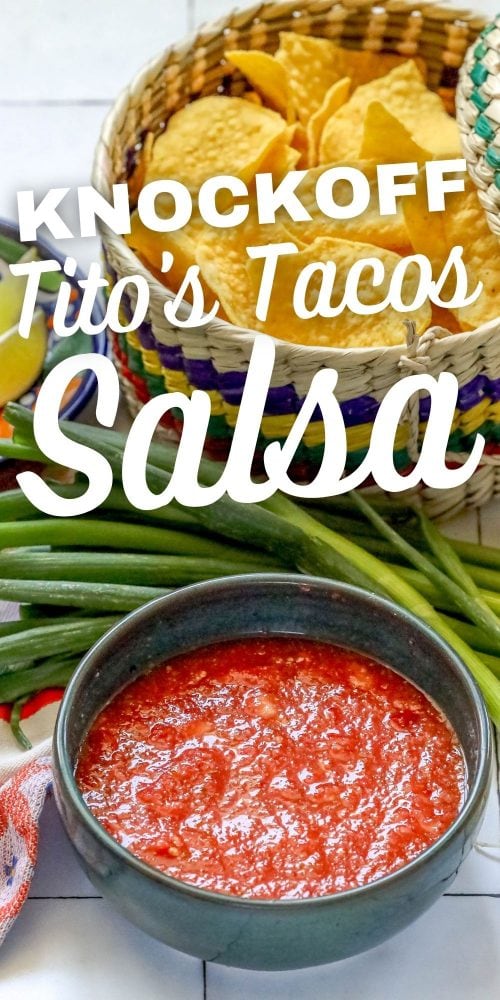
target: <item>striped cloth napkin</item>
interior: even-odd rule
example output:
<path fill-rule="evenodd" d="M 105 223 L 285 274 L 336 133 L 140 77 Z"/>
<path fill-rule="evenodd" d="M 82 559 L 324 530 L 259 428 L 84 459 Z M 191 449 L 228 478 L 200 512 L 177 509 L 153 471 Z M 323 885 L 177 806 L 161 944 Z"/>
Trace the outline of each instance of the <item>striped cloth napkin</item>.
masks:
<path fill-rule="evenodd" d="M 30 699 L 23 707 L 21 714 L 23 729 L 32 744 L 32 750 L 24 751 L 19 748 L 9 728 L 10 707 L 0 705 L 0 945 L 18 915 L 28 895 L 37 855 L 39 818 L 52 781 L 51 746 L 52 733 L 62 693 L 62 689 L 50 689 Z"/>

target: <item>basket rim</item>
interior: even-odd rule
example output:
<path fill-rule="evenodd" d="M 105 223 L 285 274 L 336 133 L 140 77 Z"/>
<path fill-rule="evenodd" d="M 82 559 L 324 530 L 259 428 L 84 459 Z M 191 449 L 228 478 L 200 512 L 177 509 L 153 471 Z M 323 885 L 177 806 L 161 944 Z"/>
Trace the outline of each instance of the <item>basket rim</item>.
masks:
<path fill-rule="evenodd" d="M 221 34 L 229 28 L 235 15 L 239 21 L 247 15 L 250 23 L 258 24 L 268 9 L 282 7 L 284 11 L 304 11 L 307 16 L 309 6 L 315 7 L 315 0 L 299 0 L 295 3 L 268 1 L 257 7 L 253 5 L 229 10 L 227 14 L 200 24 L 195 30 L 163 49 L 144 64 L 129 83 L 119 93 L 104 119 L 94 153 L 90 184 L 104 197 L 109 198 L 113 181 L 109 177 L 111 170 L 108 141 L 125 114 L 131 96 L 143 90 L 151 74 L 165 67 L 174 56 L 195 50 L 197 44 L 202 45 L 204 35 Z M 336 0 L 330 5 L 358 11 L 376 7 L 391 12 L 422 12 L 431 20 L 439 22 L 459 22 L 470 23 L 480 31 L 488 22 L 487 15 L 472 9 L 437 3 L 433 0 L 354 0 Z M 365 363 L 381 356 L 399 358 L 405 353 L 405 340 L 393 345 L 339 347 L 301 344 L 281 339 L 271 334 L 266 334 L 277 344 L 291 352 L 297 351 L 312 358 L 321 355 L 325 359 L 339 359 L 354 355 Z M 114 244 L 125 266 L 124 273 L 130 277 L 135 275 L 145 278 L 157 301 L 174 300 L 175 294 L 156 278 L 129 246 L 123 236 L 117 234 L 98 219 L 98 227 L 103 244 Z M 486 331 L 500 324 L 500 314 L 475 329 L 452 334 L 435 325 L 427 328 L 421 336 L 430 335 L 430 339 L 459 346 L 474 337 L 481 341 Z M 239 326 L 217 317 L 204 327 L 249 347 L 263 331 Z M 289 29 L 294 30 L 292 20 Z"/>

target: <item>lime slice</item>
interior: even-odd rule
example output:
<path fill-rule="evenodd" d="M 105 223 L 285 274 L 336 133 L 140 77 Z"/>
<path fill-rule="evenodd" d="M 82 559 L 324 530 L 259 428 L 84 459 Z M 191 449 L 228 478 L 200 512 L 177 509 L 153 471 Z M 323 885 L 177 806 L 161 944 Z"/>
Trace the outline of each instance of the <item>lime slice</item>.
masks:
<path fill-rule="evenodd" d="M 37 310 L 34 315 L 28 340 L 20 336 L 17 325 L 0 334 L 0 407 L 11 401 L 15 401 L 35 383 L 43 368 L 47 347 L 47 330 L 45 317 L 42 310 Z"/>

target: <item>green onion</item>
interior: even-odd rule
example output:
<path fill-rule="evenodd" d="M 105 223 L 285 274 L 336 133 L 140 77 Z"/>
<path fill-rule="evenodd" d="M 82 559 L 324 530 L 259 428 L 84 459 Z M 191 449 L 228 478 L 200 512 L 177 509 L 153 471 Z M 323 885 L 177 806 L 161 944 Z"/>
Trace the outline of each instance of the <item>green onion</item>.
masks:
<path fill-rule="evenodd" d="M 51 588 L 48 581 L 66 581 L 122 584 L 126 580 L 128 585 L 162 587 L 177 587 L 219 576 L 225 576 L 280 569 L 279 564 L 266 560 L 260 560 L 257 553 L 253 560 L 236 558 L 230 559 L 200 558 L 192 556 L 167 556 L 140 553 L 74 552 L 14 552 L 0 552 L 0 579 L 46 580 L 48 594 Z"/>
<path fill-rule="evenodd" d="M 0 456 L 6 459 L 16 459 L 25 462 L 41 462 L 46 464 L 46 459 L 43 454 L 35 445 L 19 444 L 8 438 L 0 438 Z"/>
<path fill-rule="evenodd" d="M 64 518 L 28 521 L 17 521 L 0 524 L 0 550 L 19 546 L 44 545 L 95 548 L 113 548 L 156 553 L 194 555 L 201 557 L 218 557 L 235 556 L 234 546 L 195 535 L 164 528 L 89 519 Z M 253 561 L 258 562 L 260 558 L 254 557 Z M 246 554 L 240 556 L 245 562 Z"/>
<path fill-rule="evenodd" d="M 416 589 L 439 610 L 456 612 L 455 604 L 430 582 L 424 574 L 411 568 L 404 566 L 397 566 L 397 573 L 408 583 Z M 495 592 L 484 589 L 481 592 L 482 599 L 497 616 L 500 616 L 500 592 Z"/>
<path fill-rule="evenodd" d="M 492 719 L 496 724 L 500 724 L 500 682 L 485 665 L 475 651 L 468 646 L 428 602 L 395 571 L 349 540 L 327 528 L 304 511 L 298 508 L 285 497 L 275 496 L 271 501 L 267 501 L 274 511 L 288 517 L 296 526 L 300 526 L 311 537 L 345 557 L 347 561 L 371 577 L 373 581 L 373 589 L 377 590 L 380 585 L 393 600 L 420 618 L 446 640 L 467 665 L 481 688 Z"/>
<path fill-rule="evenodd" d="M 428 558 L 403 538 L 358 494 L 351 494 L 354 503 L 358 508 L 399 553 L 419 570 L 439 589 L 454 602 L 457 609 L 485 631 L 496 649 L 500 650 L 500 621 L 483 601 L 476 596 L 477 590 L 469 577 L 466 591 L 444 573 Z M 448 567 L 453 566 L 453 574 L 460 575 L 456 566 L 460 566 L 465 581 L 466 573 L 456 556 L 452 556 L 448 553 L 441 558 Z M 434 532 L 429 531 L 427 537 L 436 545 Z"/>
<path fill-rule="evenodd" d="M 143 518 L 141 513 L 128 502 L 123 491 L 114 485 L 107 499 L 100 507 L 100 511 L 120 512 L 134 519 L 140 517 L 144 520 L 156 520 L 166 522 L 172 526 L 196 530 L 199 526 L 193 517 L 181 508 L 173 509 L 168 506 L 157 511 L 149 512 Z M 13 489 L 0 493 L 0 524 L 7 522 L 44 516 L 33 506 L 20 489 Z M 63 484 L 56 482 L 51 482 L 50 487 L 58 496 L 71 499 L 80 497 L 85 490 L 85 485 L 79 482 L 68 484 Z"/>
<path fill-rule="evenodd" d="M 452 620 L 443 617 L 415 587 L 411 586 L 398 564 L 393 565 L 394 557 L 408 559 L 424 573 L 433 585 L 442 589 L 447 599 L 488 632 L 488 640 L 497 644 L 500 625 L 480 603 L 451 580 L 426 555 L 417 563 L 414 549 L 382 520 L 385 538 L 390 532 L 392 562 L 385 563 L 368 550 L 375 542 L 357 523 L 361 544 L 357 544 L 339 531 L 332 530 L 315 517 L 284 496 L 277 495 L 263 504 L 249 506 L 236 503 L 226 496 L 212 505 L 188 510 L 188 515 L 210 534 L 236 540 L 250 548 L 264 549 L 274 554 L 280 562 L 286 553 L 287 562 L 303 572 L 311 572 L 332 578 L 341 578 L 390 597 L 426 622 L 448 642 L 469 667 L 481 687 L 493 720 L 500 723 L 500 682 L 481 658 L 454 629 Z M 167 570 L 155 561 L 168 556 L 144 555 L 138 543 L 137 553 L 130 558 L 139 573 L 146 574 L 146 564 L 138 565 L 141 559 L 150 560 L 147 579 L 127 574 L 123 576 L 125 553 L 63 552 L 4 553 L 0 555 L 0 578 L 11 576 L 16 580 L 50 579 L 50 575 L 40 576 L 42 566 L 49 567 L 55 581 L 67 579 L 87 581 L 91 572 L 105 583 L 169 586 L 172 581 L 154 579 L 150 572 L 154 565 L 159 574 Z M 96 449 L 108 460 L 117 481 L 121 476 L 125 436 L 114 432 L 62 422 L 61 429 L 69 438 Z M 168 486 L 177 456 L 176 446 L 152 444 L 146 471 L 149 487 L 158 494 Z M 33 416 L 15 404 L 8 404 L 4 415 L 15 426 L 15 441 L 23 447 L 33 446 Z M 221 464 L 202 460 L 198 479 L 203 486 L 217 481 L 222 471 Z M 40 533 L 32 538 L 33 544 L 71 545 L 76 548 L 80 543 L 65 534 L 65 541 L 50 541 Z M 94 540 L 94 547 L 109 548 L 102 540 L 113 522 L 100 521 L 99 541 Z M 166 529 L 117 523 L 131 533 L 139 527 L 144 531 L 157 531 L 165 537 Z M 176 564 L 167 568 L 172 573 L 186 568 L 189 555 L 178 555 Z M 4 645 L 16 637 L 0 638 L 0 668 L 5 655 Z M 0 529 L 0 545 L 7 545 L 2 530 L 20 526 L 9 524 Z M 18 567 L 29 560 L 29 569 L 13 571 L 16 558 Z M 26 538 L 19 534 L 13 544 L 27 545 Z M 61 557 L 72 558 L 75 568 L 61 562 Z M 106 564 L 95 561 L 104 554 L 112 559 Z M 206 570 L 211 559 L 198 558 Z M 368 504 L 373 524 L 378 516 Z M 402 508 L 401 517 L 407 520 L 407 508 Z M 171 503 L 170 508 L 175 511 L 179 505 Z M 77 524 L 92 523 L 85 519 Z"/>
<path fill-rule="evenodd" d="M 149 601 L 164 595 L 168 590 L 149 587 L 136 587 L 123 584 L 102 584 L 61 581 L 55 582 L 48 587 L 44 580 L 0 580 L 0 599 L 22 603 L 42 601 L 46 605 L 56 605 L 104 612 L 109 611 L 126 612 L 139 607 Z"/>
<path fill-rule="evenodd" d="M 87 650 L 113 625 L 119 620 L 115 617 L 102 616 L 94 619 L 73 620 L 54 625 L 44 625 L 28 630 L 22 638 L 22 652 L 25 660 L 42 658 L 44 650 L 50 649 L 52 655 L 59 654 L 79 653 Z M 14 658 L 19 654 L 20 640 L 19 634 L 0 638 L 0 674 L 15 672 L 26 667 Z"/>
<path fill-rule="evenodd" d="M 23 619 L 23 618 L 16 620 L 0 623 L 0 638 L 11 635 L 15 635 L 28 629 L 37 627 L 41 624 L 59 624 L 59 617 L 55 617 L 50 620 L 44 619 L 43 623 L 39 620 L 33 618 L 28 620 Z M 51 608 L 52 614 L 54 614 L 54 608 Z M 8 598 L 8 600 L 14 600 L 14 598 Z"/>
<path fill-rule="evenodd" d="M 261 505 L 246 506 L 224 496 L 214 504 L 189 510 L 193 517 L 209 531 L 244 543 L 251 547 L 266 548 L 282 560 L 284 552 L 291 563 L 295 562 L 294 554 L 302 549 L 303 535 L 292 524 L 276 516 Z M 62 432 L 72 440 L 97 449 L 108 461 L 116 478 L 121 476 L 123 453 L 126 436 L 112 431 L 106 431 L 62 420 L 60 426 Z M 10 403 L 4 409 L 4 417 L 15 427 L 16 433 L 20 432 L 32 439 L 33 414 L 18 404 Z M 159 493 L 168 486 L 171 476 L 169 471 L 148 462 L 146 466 L 147 477 L 150 488 Z M 221 464 L 202 459 L 200 466 L 200 481 L 206 484 L 217 480 L 222 470 Z M 176 451 L 175 446 L 166 442 L 161 445 L 152 445 L 150 452 L 164 464 L 172 465 Z"/>
<path fill-rule="evenodd" d="M 28 695 L 15 701 L 11 708 L 10 721 L 10 727 L 13 735 L 19 746 L 24 750 L 28 750 L 32 749 L 32 744 L 21 728 L 20 717 L 22 708 L 28 699 Z"/>
<path fill-rule="evenodd" d="M 484 636 L 481 629 L 467 623 L 448 616 L 442 616 L 447 620 L 449 625 L 455 630 L 460 637 L 479 653 L 486 653 L 495 656 L 495 651 L 492 646 Z M 500 664 L 500 657 L 498 661 Z"/>
<path fill-rule="evenodd" d="M 0 703 L 9 703 L 51 687 L 65 687 L 79 662 L 77 658 L 64 658 L 50 657 L 31 668 L 0 676 Z"/>

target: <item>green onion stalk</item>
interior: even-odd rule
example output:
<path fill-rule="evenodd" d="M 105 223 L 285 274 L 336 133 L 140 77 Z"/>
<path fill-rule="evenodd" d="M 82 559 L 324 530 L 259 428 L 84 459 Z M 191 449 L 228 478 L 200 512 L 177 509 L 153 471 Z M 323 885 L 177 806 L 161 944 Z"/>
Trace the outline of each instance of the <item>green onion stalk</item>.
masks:
<path fill-rule="evenodd" d="M 239 504 L 226 496 L 209 506 L 189 509 L 187 515 L 209 534 L 224 537 L 253 549 L 263 549 L 280 562 L 286 552 L 287 561 L 301 571 L 348 581 L 371 591 L 385 595 L 413 613 L 444 638 L 468 666 L 482 690 L 493 721 L 500 724 L 500 680 L 453 626 L 453 620 L 440 614 L 427 598 L 400 573 L 398 566 L 383 561 L 364 547 L 361 536 L 359 544 L 321 522 L 318 518 L 283 495 L 278 494 L 264 503 L 250 506 Z M 492 648 L 498 650 L 498 623 L 487 602 L 469 584 L 465 592 L 456 578 L 447 579 L 448 587 L 444 592 L 452 606 L 467 614 L 487 635 Z M 62 421 L 61 429 L 70 439 L 97 449 L 108 461 L 118 481 L 121 475 L 125 435 Z M 160 494 L 168 485 L 177 455 L 175 446 L 164 443 L 151 445 L 146 468 L 147 480 L 151 489 Z M 69 527 L 50 528 L 37 536 L 35 527 L 28 527 L 30 542 L 21 534 L 15 534 L 13 529 L 23 527 L 20 522 L 0 526 L 0 545 L 46 544 L 57 545 L 86 544 L 70 538 Z M 15 404 L 9 404 L 4 415 L 15 427 L 15 441 L 23 448 L 34 446 L 32 414 Z M 405 548 L 392 535 L 388 537 L 386 522 L 365 500 L 357 509 L 385 539 L 415 566 L 415 554 Z M 204 459 L 200 464 L 199 479 L 202 485 L 211 485 L 220 477 L 221 465 Z M 428 556 L 418 566 L 418 573 L 425 575 L 433 565 L 433 574 L 427 577 L 435 587 L 442 587 L 445 574 Z M 142 526 L 137 549 L 145 539 L 153 558 L 156 538 L 143 532 L 164 531 L 164 554 L 168 548 L 167 530 Z M 0 638 L 0 672 L 6 661 L 5 643 L 16 643 L 18 636 Z M 58 558 L 65 553 L 34 552 L 29 559 L 50 557 Z M 78 521 L 78 538 L 85 539 L 85 518 Z M 83 625 L 73 622 L 66 625 L 67 629 L 75 628 L 81 638 Z M 115 545 L 122 547 L 123 535 L 120 530 L 115 537 Z M 0 560 L 7 560 L 17 554 L 2 552 Z M 10 574 L 17 582 L 25 575 L 20 572 L 14 572 Z M 102 546 L 107 548 L 104 530 L 100 537 Z M 170 506 L 173 513 L 180 508 L 174 501 Z M 70 652 L 61 646 L 56 652 Z M 60 532 L 57 541 L 51 532 Z M 0 562 L 0 575 L 6 577 Z M 459 569 L 455 563 L 454 572 L 458 575 Z M 116 559 L 118 553 L 107 553 Z M 358 503 L 360 497 L 349 499 Z"/>

